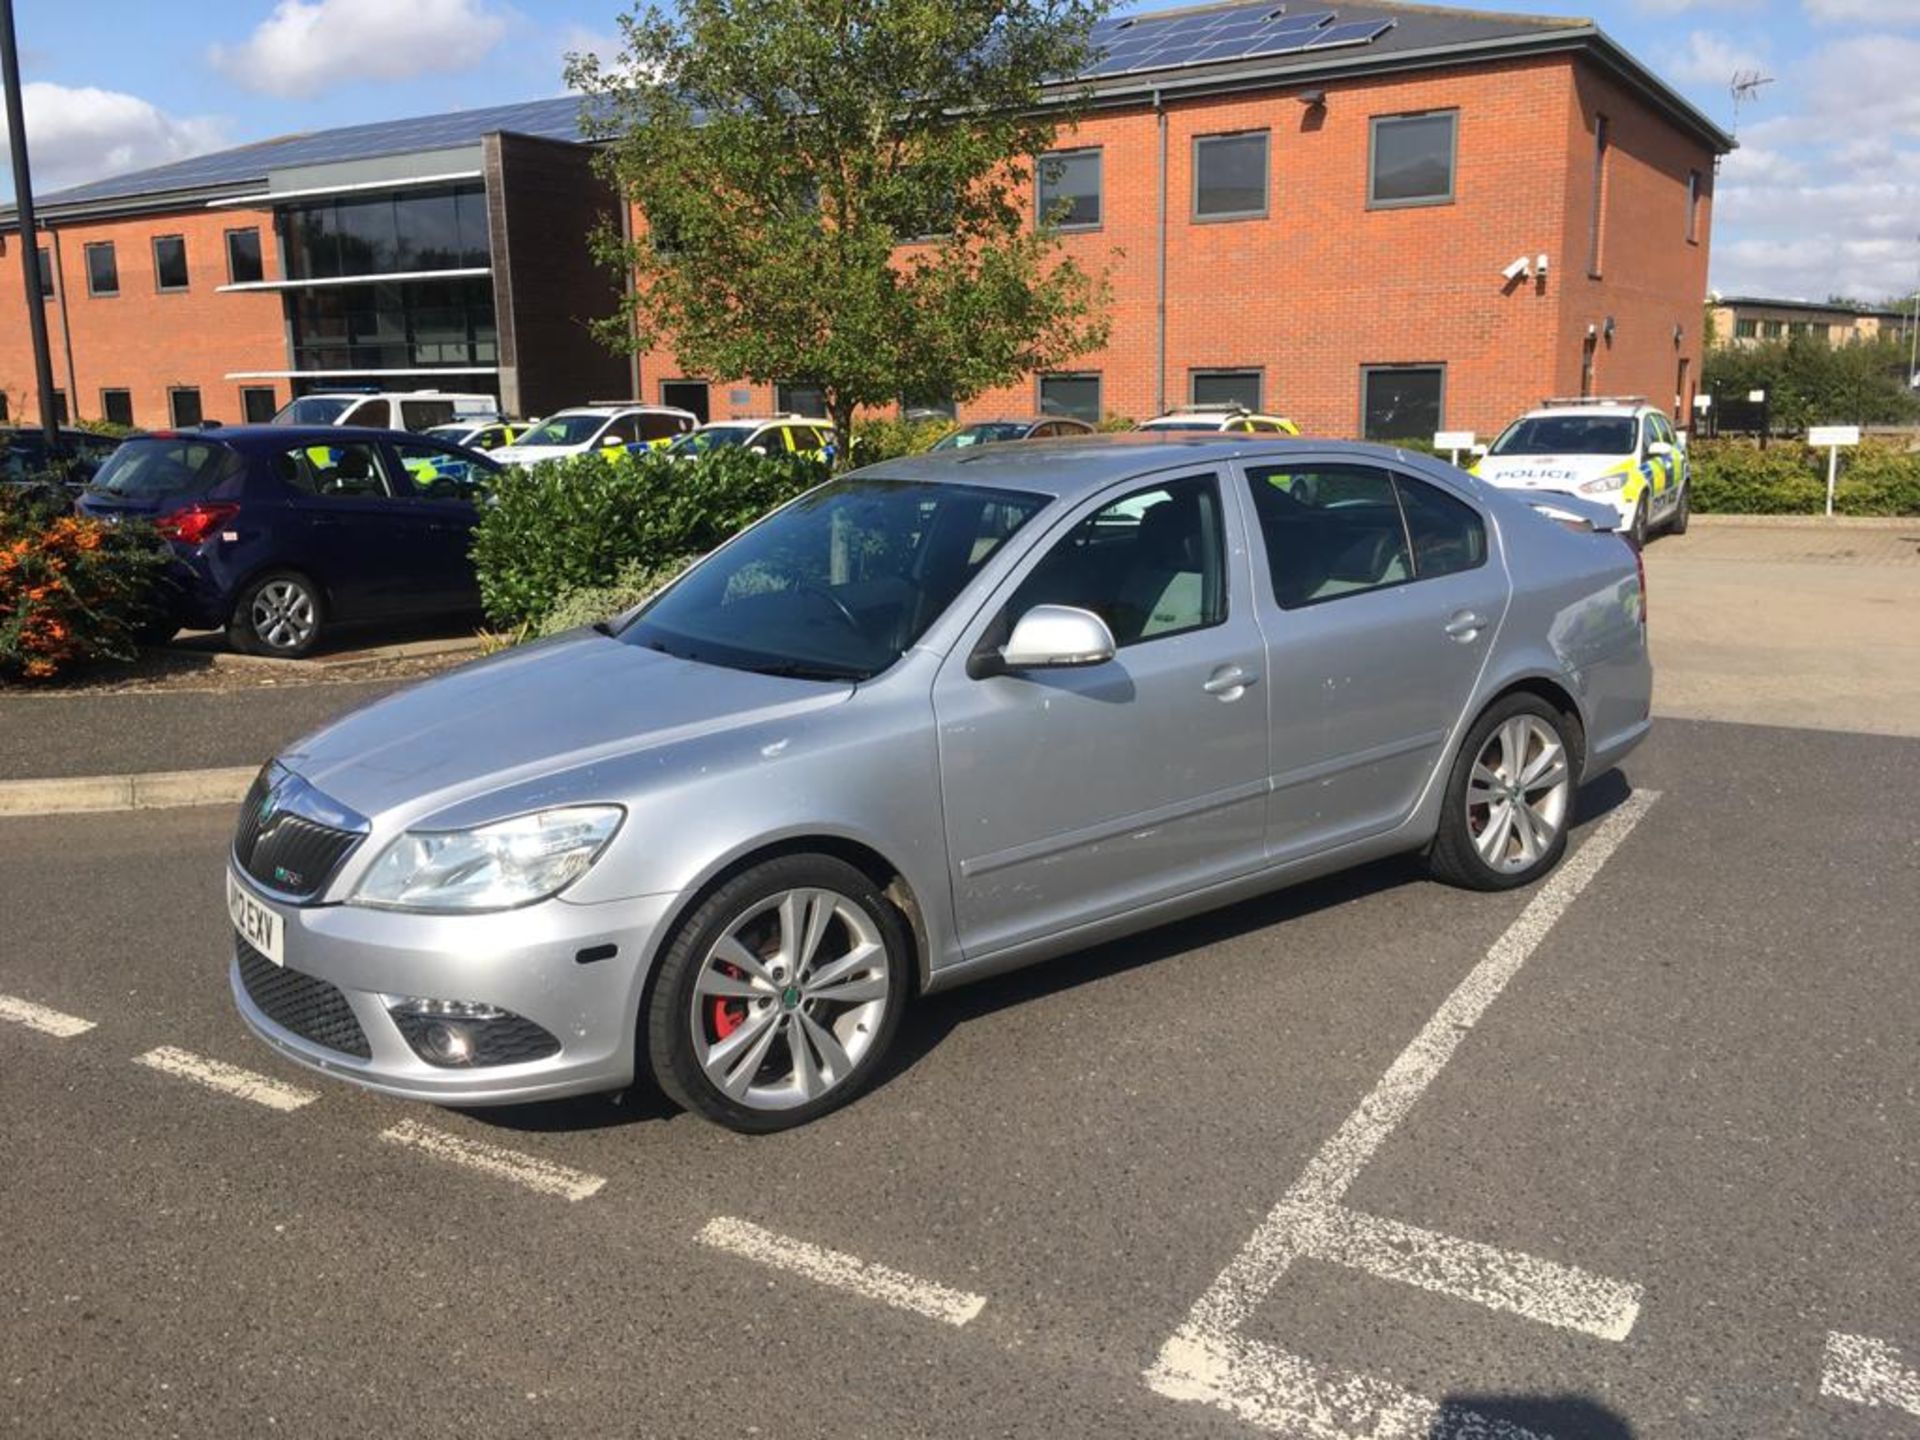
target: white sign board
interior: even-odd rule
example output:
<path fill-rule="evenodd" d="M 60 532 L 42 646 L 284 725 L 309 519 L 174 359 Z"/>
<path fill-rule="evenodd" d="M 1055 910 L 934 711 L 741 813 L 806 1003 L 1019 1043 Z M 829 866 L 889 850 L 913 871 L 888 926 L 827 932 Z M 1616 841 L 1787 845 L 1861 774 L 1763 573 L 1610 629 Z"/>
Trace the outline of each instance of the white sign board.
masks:
<path fill-rule="evenodd" d="M 1693 401 L 1696 411 L 1708 411 L 1712 405 L 1712 395 L 1696 394 Z"/>
<path fill-rule="evenodd" d="M 1433 441 L 1436 450 L 1470 450 L 1476 442 L 1475 431 L 1444 431 L 1435 433 Z"/>
<path fill-rule="evenodd" d="M 1830 519 L 1834 512 L 1839 448 L 1857 446 L 1860 442 L 1860 428 L 1855 425 L 1831 425 L 1809 427 L 1807 442 L 1810 448 L 1829 448 L 1829 458 L 1827 481 L 1826 514 Z"/>
<path fill-rule="evenodd" d="M 1755 403 L 1760 403 L 1765 401 L 1767 397 L 1767 392 L 1763 389 L 1757 389 L 1748 391 L 1746 399 L 1750 402 Z"/>

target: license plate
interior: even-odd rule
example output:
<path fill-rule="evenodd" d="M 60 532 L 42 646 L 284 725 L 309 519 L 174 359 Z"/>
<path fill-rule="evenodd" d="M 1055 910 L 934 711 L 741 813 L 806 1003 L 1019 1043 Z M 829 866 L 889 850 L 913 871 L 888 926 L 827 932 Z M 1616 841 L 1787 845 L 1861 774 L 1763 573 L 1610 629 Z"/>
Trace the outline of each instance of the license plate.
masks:
<path fill-rule="evenodd" d="M 229 869 L 226 878 L 229 913 L 233 924 L 242 938 L 276 965 L 284 965 L 284 920 L 280 914 L 255 897 Z"/>

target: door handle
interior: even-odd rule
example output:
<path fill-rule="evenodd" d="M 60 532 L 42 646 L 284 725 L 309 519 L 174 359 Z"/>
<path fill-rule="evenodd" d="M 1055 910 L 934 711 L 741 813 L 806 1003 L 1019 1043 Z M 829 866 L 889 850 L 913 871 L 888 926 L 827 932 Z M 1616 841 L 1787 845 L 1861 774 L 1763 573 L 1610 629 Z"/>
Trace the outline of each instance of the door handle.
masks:
<path fill-rule="evenodd" d="M 1215 672 L 1202 686 L 1206 694 L 1228 698 L 1235 698 L 1248 687 L 1257 682 L 1258 676 L 1237 666 L 1227 666 Z"/>
<path fill-rule="evenodd" d="M 1463 610 L 1455 614 L 1443 629 L 1448 636 L 1464 643 L 1472 641 L 1485 626 L 1485 620 L 1475 612 Z"/>

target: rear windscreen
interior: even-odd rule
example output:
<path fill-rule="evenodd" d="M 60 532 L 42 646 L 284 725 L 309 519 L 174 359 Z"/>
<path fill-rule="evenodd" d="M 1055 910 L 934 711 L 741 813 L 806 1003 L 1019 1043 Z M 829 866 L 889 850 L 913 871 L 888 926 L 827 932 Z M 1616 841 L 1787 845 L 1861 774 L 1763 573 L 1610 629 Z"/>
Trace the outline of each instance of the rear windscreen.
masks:
<path fill-rule="evenodd" d="M 327 425 L 335 423 L 346 409 L 356 401 L 351 397 L 323 396 L 309 396 L 293 400 L 275 415 L 271 423 L 285 425 Z"/>
<path fill-rule="evenodd" d="M 101 467 L 89 487 L 95 492 L 130 498 L 160 498 L 204 494 L 239 466 L 238 458 L 226 445 L 195 437 L 133 439 L 123 443 Z"/>

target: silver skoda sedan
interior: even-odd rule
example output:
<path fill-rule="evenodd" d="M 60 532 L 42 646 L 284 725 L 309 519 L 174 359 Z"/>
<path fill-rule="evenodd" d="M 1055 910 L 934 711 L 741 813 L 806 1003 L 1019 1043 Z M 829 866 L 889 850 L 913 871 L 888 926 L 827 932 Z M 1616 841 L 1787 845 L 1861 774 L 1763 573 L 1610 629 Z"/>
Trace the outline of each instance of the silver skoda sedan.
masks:
<path fill-rule="evenodd" d="M 854 1096 L 875 1072 L 909 1002 L 949 986 L 1393 852 L 1418 851 L 1444 880 L 1489 891 L 1530 883 L 1561 859 L 1576 785 L 1614 764 L 1648 732 L 1651 679 L 1638 557 L 1601 506 L 1499 491 L 1436 462 L 1384 448 L 1306 440 L 1115 438 L 962 451 L 883 464 L 821 486 L 749 528 L 618 622 L 504 654 L 377 703 L 299 742 L 265 769 L 244 807 L 227 877 L 234 1001 L 259 1037 L 297 1062 L 389 1094 L 453 1105 L 497 1104 L 623 1087 L 648 1071 L 676 1101 L 737 1130 L 768 1131 L 805 1122 Z"/>

